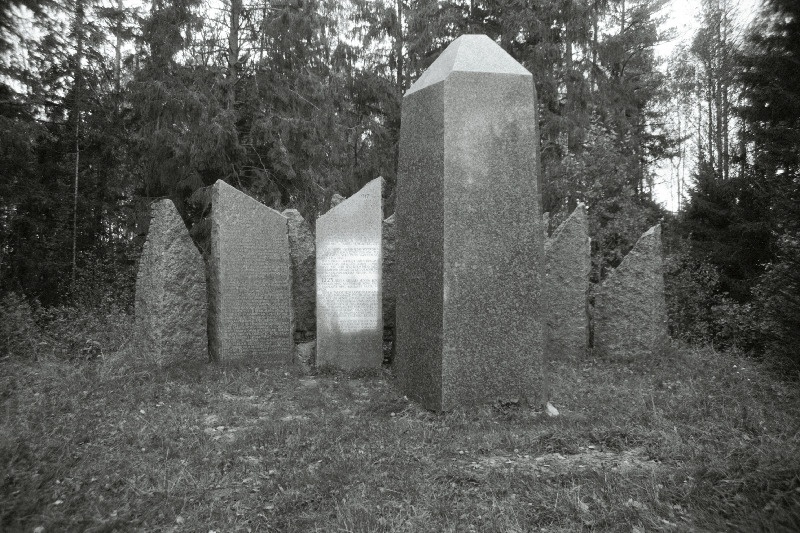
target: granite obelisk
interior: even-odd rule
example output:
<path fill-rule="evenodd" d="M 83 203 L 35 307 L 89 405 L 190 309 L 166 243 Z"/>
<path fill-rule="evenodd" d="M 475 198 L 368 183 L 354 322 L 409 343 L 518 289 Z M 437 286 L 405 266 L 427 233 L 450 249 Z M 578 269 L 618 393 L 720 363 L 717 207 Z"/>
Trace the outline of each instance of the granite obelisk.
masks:
<path fill-rule="evenodd" d="M 543 246 L 538 179 L 538 136 L 534 76 L 486 35 L 464 35 L 455 40 L 407 91 L 403 99 L 396 211 L 396 268 L 397 282 L 395 370 L 402 390 L 425 407 L 437 411 L 500 400 L 541 401 L 543 334 L 541 291 L 543 268 Z"/>

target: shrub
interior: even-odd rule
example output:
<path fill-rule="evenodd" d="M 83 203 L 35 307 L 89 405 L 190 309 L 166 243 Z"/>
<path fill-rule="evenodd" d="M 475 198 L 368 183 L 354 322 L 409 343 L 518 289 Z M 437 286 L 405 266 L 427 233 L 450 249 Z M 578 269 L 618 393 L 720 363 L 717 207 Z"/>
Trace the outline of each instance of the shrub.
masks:
<path fill-rule="evenodd" d="M 720 303 L 721 298 L 715 293 L 720 276 L 712 265 L 692 260 L 682 254 L 675 254 L 665 258 L 665 294 L 671 336 L 696 344 L 708 343 L 713 340 L 715 326 L 712 319 L 712 308 Z"/>
<path fill-rule="evenodd" d="M 786 359 L 796 365 L 800 365 L 800 301 L 800 235 L 786 234 L 778 240 L 777 260 L 766 268 L 754 290 L 756 311 L 759 316 L 760 333 L 764 341 L 767 354 Z"/>
<path fill-rule="evenodd" d="M 712 344 L 718 349 L 734 348 L 746 352 L 760 354 L 763 350 L 763 325 L 756 306 L 752 303 L 738 303 L 720 289 L 720 275 L 716 267 L 708 262 L 696 259 L 684 248 L 676 251 L 665 259 L 665 294 L 671 335 L 694 344 Z"/>
<path fill-rule="evenodd" d="M 720 299 L 718 304 L 713 306 L 711 316 L 713 323 L 713 343 L 716 348 L 721 349 L 733 348 L 756 355 L 762 354 L 763 348 L 762 329 L 752 303 L 739 303 L 723 294 Z"/>
<path fill-rule="evenodd" d="M 92 359 L 122 348 L 129 337 L 133 320 L 123 309 L 110 303 L 101 307 L 85 308 L 62 306 L 43 308 L 36 301 L 32 303 L 15 293 L 9 293 L 0 298 L 0 348 L 3 356 L 12 356 L 18 359 L 37 360 L 44 356 L 63 360 Z"/>
<path fill-rule="evenodd" d="M 43 339 L 42 332 L 34 319 L 34 310 L 28 301 L 13 291 L 4 295 L 0 301 L 0 353 L 2 357 L 11 356 L 17 358 L 37 360 Z"/>

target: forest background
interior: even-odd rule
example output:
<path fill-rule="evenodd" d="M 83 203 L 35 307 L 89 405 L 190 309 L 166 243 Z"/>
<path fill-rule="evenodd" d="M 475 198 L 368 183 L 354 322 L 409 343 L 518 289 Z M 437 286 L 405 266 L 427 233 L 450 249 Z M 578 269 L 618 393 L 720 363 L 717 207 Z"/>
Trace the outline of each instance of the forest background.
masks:
<path fill-rule="evenodd" d="M 701 0 L 697 33 L 689 46 L 679 46 L 664 66 L 653 49 L 670 36 L 663 12 L 666 0 L 498 0 L 494 1 L 168 0 L 7 0 L 0 7 L 0 301 L 3 352 L 43 349 L 36 332 L 60 322 L 76 350 L 88 342 L 86 329 L 71 327 L 83 317 L 127 316 L 132 310 L 136 263 L 147 228 L 150 201 L 171 197 L 196 239 L 201 237 L 208 199 L 204 189 L 220 178 L 277 209 L 296 207 L 310 223 L 328 208 L 334 192 L 347 196 L 375 177 L 385 178 L 385 215 L 393 213 L 402 94 L 456 35 L 485 32 L 534 74 L 540 115 L 543 210 L 551 214 L 551 231 L 582 201 L 589 207 L 593 282 L 601 281 L 622 259 L 645 229 L 661 220 L 664 227 L 668 311 L 672 336 L 798 365 L 800 334 L 800 83 L 800 3 L 793 0 L 767 0 L 749 28 L 738 28 L 732 0 Z M 680 200 L 677 212 L 668 212 L 653 199 L 655 176 L 664 165 L 673 170 Z"/>

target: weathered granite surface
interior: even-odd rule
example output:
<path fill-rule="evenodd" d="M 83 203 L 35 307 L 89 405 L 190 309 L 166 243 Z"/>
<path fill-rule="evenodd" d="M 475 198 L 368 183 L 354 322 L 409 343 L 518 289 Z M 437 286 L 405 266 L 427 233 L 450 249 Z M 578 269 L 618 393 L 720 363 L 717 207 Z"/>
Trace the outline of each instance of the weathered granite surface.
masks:
<path fill-rule="evenodd" d="M 667 321 L 664 288 L 660 225 L 656 225 L 643 234 L 631 251 L 614 271 L 610 273 L 603 283 L 595 301 L 594 320 L 594 346 L 595 354 L 606 358 L 625 359 L 647 356 L 657 353 L 667 341 Z"/>
<path fill-rule="evenodd" d="M 384 334 L 384 340 L 393 341 L 395 328 L 396 285 L 395 266 L 395 215 L 393 214 L 383 221 L 382 234 L 382 251 L 383 257 L 382 282 L 382 307 Z"/>
<path fill-rule="evenodd" d="M 548 310 L 546 323 L 545 344 L 545 352 L 548 358 L 577 361 L 585 357 L 588 346 L 588 330 L 587 295 L 589 282 L 590 260 L 591 251 L 586 210 L 584 204 L 579 204 L 572 214 L 562 223 L 545 243 L 545 251 L 546 277 L 544 287 L 544 294 Z"/>
<path fill-rule="evenodd" d="M 467 34 L 456 39 L 406 93 L 403 102 L 396 212 L 396 262 L 397 284 L 395 369 L 399 384 L 407 395 L 431 410 L 448 410 L 456 406 L 492 402 L 500 398 L 540 402 L 543 367 L 543 320 L 540 295 L 544 266 L 538 179 L 538 139 L 534 77 L 487 36 Z"/>
<path fill-rule="evenodd" d="M 382 227 L 381 182 L 379 178 L 370 182 L 355 194 L 320 217 L 316 223 L 317 268 L 316 272 L 317 310 L 317 365 L 333 365 L 344 369 L 379 368 L 383 360 L 382 343 L 383 331 L 381 307 L 381 237 Z"/>
<path fill-rule="evenodd" d="M 281 214 L 287 218 L 292 277 L 292 289 L 294 316 L 295 342 L 304 342 L 316 336 L 316 325 L 315 310 L 316 302 L 315 279 L 315 239 L 310 226 L 296 209 L 286 209 Z"/>
<path fill-rule="evenodd" d="M 148 235 L 143 248 L 136 282 L 135 305 L 135 317 L 136 331 L 134 338 L 138 349 L 144 357 L 160 365 L 189 360 L 204 361 L 208 359 L 208 340 L 206 332 L 207 313 L 205 271 L 203 260 L 200 253 L 194 244 L 180 215 L 171 200 L 165 199 L 152 204 Z"/>
<path fill-rule="evenodd" d="M 222 181 L 218 180 L 212 188 L 211 241 L 209 260 L 209 329 L 211 357 L 219 362 L 252 361 L 281 364 L 291 362 L 293 351 L 291 276 L 286 217 Z"/>

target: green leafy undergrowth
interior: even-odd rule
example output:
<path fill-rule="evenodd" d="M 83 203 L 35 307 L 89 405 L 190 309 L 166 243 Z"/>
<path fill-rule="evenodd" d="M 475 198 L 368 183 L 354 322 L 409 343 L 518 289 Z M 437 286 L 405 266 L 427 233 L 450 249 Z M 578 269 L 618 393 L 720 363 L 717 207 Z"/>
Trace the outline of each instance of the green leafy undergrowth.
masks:
<path fill-rule="evenodd" d="M 201 363 L 160 370 L 142 365 L 123 351 L 80 364 L 50 357 L 33 362 L 8 357 L 0 361 L 0 531 L 32 531 L 40 525 L 47 531 L 482 531 L 645 531 L 800 530 L 800 394 L 796 384 L 778 380 L 753 361 L 703 350 L 680 349 L 661 359 L 634 363 L 551 364 L 551 401 L 562 413 L 557 417 L 513 405 L 498 405 L 437 415 L 418 408 L 394 388 L 390 372 L 356 377 L 330 371 L 311 377 L 292 369 L 242 367 L 225 369 Z"/>

